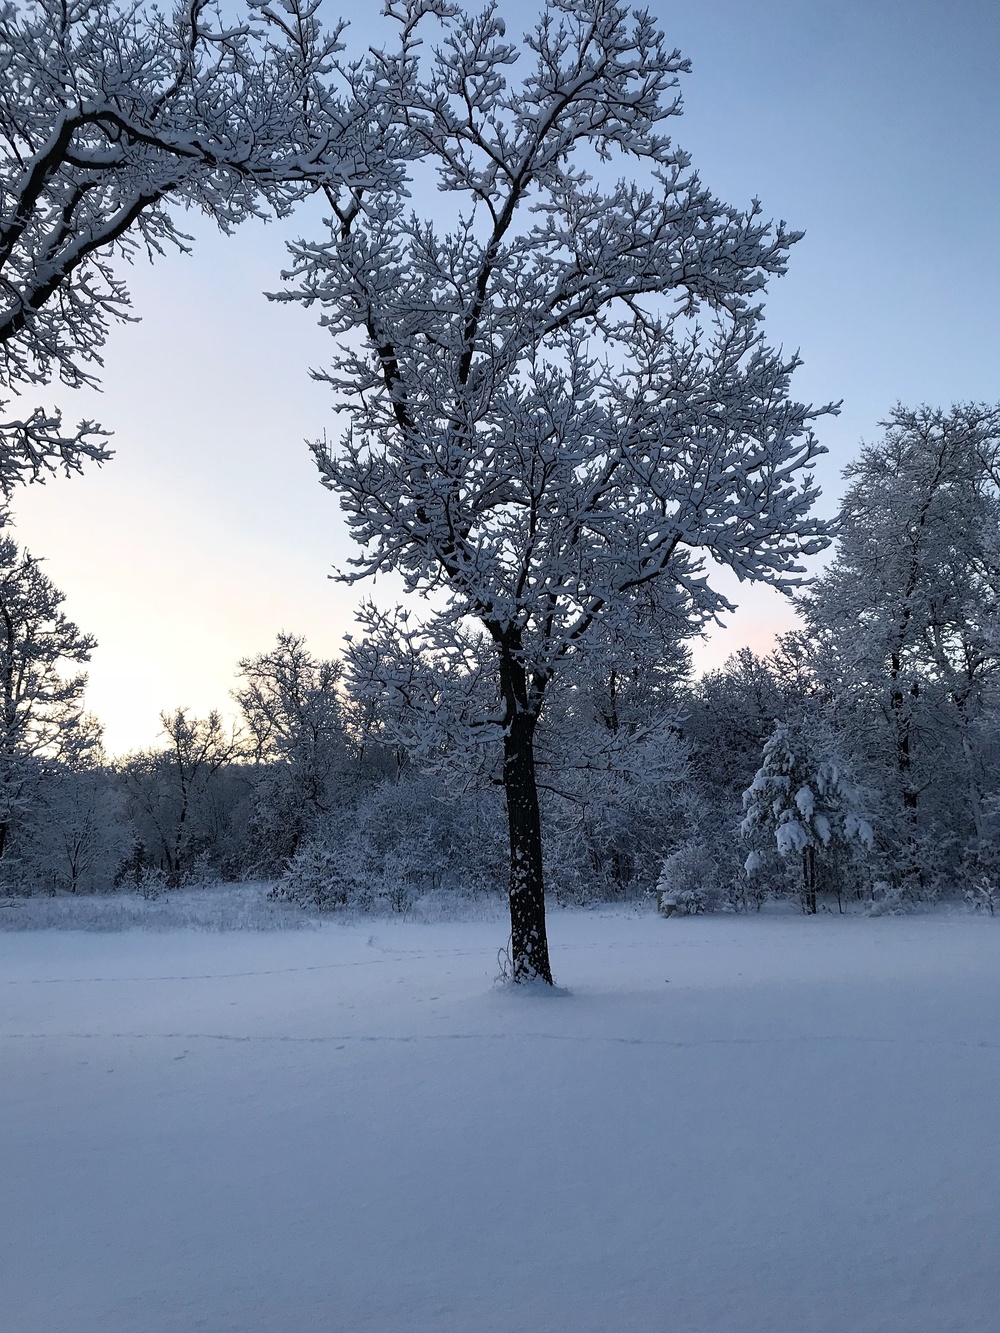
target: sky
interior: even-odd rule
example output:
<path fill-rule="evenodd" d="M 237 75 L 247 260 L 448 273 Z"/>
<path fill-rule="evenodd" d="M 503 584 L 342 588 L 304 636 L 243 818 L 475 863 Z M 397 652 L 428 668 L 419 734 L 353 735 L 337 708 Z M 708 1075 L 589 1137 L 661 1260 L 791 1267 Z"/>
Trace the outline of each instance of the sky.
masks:
<path fill-rule="evenodd" d="M 668 37 L 694 64 L 682 85 L 686 112 L 670 128 L 714 193 L 738 207 L 758 196 L 766 214 L 807 233 L 767 296 L 767 336 L 804 359 L 792 386 L 797 399 L 818 403 L 842 400 L 841 415 L 821 421 L 823 512 L 835 512 L 841 470 L 897 401 L 911 404 L 1000 399 L 1000 78 L 1000 5 L 990 0 L 656 0 L 649 6 Z M 288 223 L 246 226 L 227 239 L 190 218 L 195 253 L 137 265 L 128 278 L 140 323 L 114 328 L 106 352 L 102 394 L 46 390 L 37 401 L 60 401 L 71 418 L 96 417 L 115 432 L 115 459 L 80 476 L 26 488 L 14 498 L 15 532 L 66 595 L 65 611 L 100 643 L 90 665 L 88 706 L 105 724 L 108 751 L 115 754 L 155 744 L 163 709 L 228 710 L 238 660 L 267 650 L 281 629 L 301 633 L 319 656 L 337 655 L 362 591 L 395 601 L 393 579 L 365 591 L 329 578 L 353 553 L 336 498 L 321 488 L 305 440 L 339 433 L 328 391 L 308 377 L 329 359 L 330 342 L 310 310 L 267 302 L 262 292 L 277 289 L 288 237 L 316 234 L 314 205 Z M 741 609 L 694 654 L 699 668 L 714 666 L 743 644 L 764 651 L 793 620 L 788 602 L 776 593 L 717 580 Z M 531 26 L 539 4 L 510 0 L 499 5 L 512 33 Z M 348 35 L 360 47 L 376 38 L 378 5 L 370 0 Z M 341 13 L 337 0 L 324 0 L 328 20 Z"/>

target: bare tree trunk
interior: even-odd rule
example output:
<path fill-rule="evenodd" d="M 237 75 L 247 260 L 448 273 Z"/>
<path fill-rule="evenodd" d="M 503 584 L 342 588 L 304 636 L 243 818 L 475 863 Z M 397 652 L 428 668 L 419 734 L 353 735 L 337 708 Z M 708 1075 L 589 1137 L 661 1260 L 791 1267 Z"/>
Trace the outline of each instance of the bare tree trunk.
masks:
<path fill-rule="evenodd" d="M 511 954 L 514 981 L 540 980 L 552 984 L 546 932 L 540 815 L 537 791 L 533 747 L 534 720 L 520 715 L 513 720 L 504 741 L 504 778 L 510 845 L 509 897 L 512 941 Z"/>
<path fill-rule="evenodd" d="M 912 879 L 919 883 L 922 879 L 918 849 L 918 828 L 919 798 L 913 775 L 912 731 L 912 702 L 919 697 L 919 690 L 914 682 L 904 694 L 900 654 L 893 652 L 891 659 L 892 688 L 890 698 L 891 714 L 894 724 L 895 736 L 896 766 L 903 806 L 906 847 L 893 878 L 900 884 Z"/>
<path fill-rule="evenodd" d="M 971 741 L 969 737 L 967 721 L 963 715 L 962 720 L 962 746 L 967 772 L 968 794 L 978 849 L 982 849 L 985 841 L 985 827 L 976 769 L 975 758 Z"/>
<path fill-rule="evenodd" d="M 180 888 L 183 881 L 183 842 L 188 812 L 188 796 L 186 788 L 183 793 L 182 803 L 174 838 L 172 851 L 168 849 L 167 853 L 168 865 L 168 871 L 167 884 L 169 888 Z"/>
<path fill-rule="evenodd" d="M 513 979 L 518 982 L 537 980 L 552 984 L 546 932 L 541 829 L 533 744 L 537 717 L 528 707 L 526 674 L 520 662 L 506 649 L 501 651 L 500 671 L 502 691 L 508 704 L 508 723 L 505 731 L 503 775 L 510 842 L 509 899 L 511 926 L 511 958 Z"/>
<path fill-rule="evenodd" d="M 816 867 L 815 848 L 807 845 L 802 852 L 803 894 L 803 910 L 808 914 L 817 914 L 816 874 Z"/>
<path fill-rule="evenodd" d="M 901 661 L 898 654 L 893 653 L 891 660 L 891 673 L 892 685 L 890 697 L 890 705 L 895 731 L 896 764 L 904 807 L 909 819 L 915 819 L 918 805 L 918 794 L 913 784 L 910 710 L 901 680 Z M 909 693 L 911 698 L 917 697 L 915 687 L 911 686 Z"/>

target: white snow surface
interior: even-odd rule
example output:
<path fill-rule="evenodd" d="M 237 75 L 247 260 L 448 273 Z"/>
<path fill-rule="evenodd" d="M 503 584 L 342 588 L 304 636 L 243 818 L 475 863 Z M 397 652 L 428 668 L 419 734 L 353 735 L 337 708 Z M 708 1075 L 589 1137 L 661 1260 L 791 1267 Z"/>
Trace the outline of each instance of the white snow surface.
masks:
<path fill-rule="evenodd" d="M 0 934 L 0 1216 L 0 1325 L 5 1333 L 375 1333 L 618 1333 L 948 1333 L 1000 1330 L 997 1248 L 1000 1227 L 1000 920 L 958 916 L 877 919 L 789 916 L 670 918 L 605 911 L 551 914 L 554 967 L 566 994 L 495 988 L 498 923 L 330 922 L 315 930 L 224 933 L 35 931 Z"/>

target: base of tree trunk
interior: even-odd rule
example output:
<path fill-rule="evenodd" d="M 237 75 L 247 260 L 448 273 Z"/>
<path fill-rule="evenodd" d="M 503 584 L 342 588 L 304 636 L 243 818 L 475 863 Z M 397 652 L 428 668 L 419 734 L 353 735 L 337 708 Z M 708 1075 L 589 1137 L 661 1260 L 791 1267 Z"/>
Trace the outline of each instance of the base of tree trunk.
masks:
<path fill-rule="evenodd" d="M 803 901 L 803 909 L 806 914 L 817 914 L 817 877 L 815 848 L 810 846 L 803 849 L 802 855 L 803 881 L 802 897 Z"/>
<path fill-rule="evenodd" d="M 504 780 L 510 848 L 509 877 L 509 898 L 511 925 L 511 975 L 514 982 L 523 983 L 539 981 L 553 985 L 547 945 L 541 824 L 535 768 L 533 737 L 537 719 L 524 706 L 514 709 L 504 740 Z M 519 700 L 525 699 L 527 689 L 522 663 L 507 653 L 501 660 L 501 684 Z"/>
<path fill-rule="evenodd" d="M 539 981 L 553 985 L 548 949 L 543 896 L 523 889 L 510 895 L 511 935 L 511 979 L 519 984 Z"/>

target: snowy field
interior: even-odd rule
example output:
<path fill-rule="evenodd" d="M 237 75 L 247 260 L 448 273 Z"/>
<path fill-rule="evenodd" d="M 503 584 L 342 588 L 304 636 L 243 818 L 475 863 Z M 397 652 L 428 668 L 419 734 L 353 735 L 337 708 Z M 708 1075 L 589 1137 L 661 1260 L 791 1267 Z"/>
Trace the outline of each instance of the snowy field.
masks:
<path fill-rule="evenodd" d="M 1000 1329 L 1000 921 L 963 916 L 879 919 L 783 916 L 662 919 L 650 915 L 562 912 L 551 916 L 554 967 L 567 995 L 494 989 L 499 923 L 329 922 L 313 930 L 0 933 L 2 1240 L 0 1323 L 4 1333 L 521 1333 L 694 1333 L 975 1333 Z"/>

